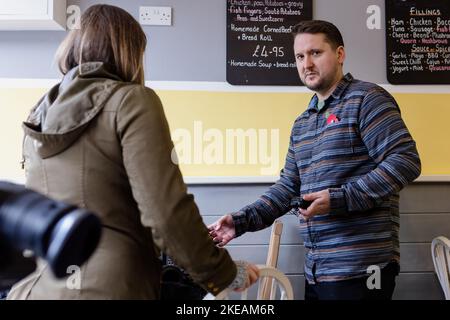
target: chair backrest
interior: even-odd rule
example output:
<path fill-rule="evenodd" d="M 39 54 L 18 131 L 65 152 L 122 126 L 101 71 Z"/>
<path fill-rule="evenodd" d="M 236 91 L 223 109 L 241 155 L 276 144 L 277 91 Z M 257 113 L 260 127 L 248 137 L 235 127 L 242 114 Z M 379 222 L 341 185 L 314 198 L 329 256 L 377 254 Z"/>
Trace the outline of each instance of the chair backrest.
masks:
<path fill-rule="evenodd" d="M 260 292 L 262 288 L 261 286 L 262 280 L 268 278 L 272 279 L 271 292 L 270 296 L 268 297 L 270 300 L 274 300 L 278 297 L 282 300 L 293 300 L 294 296 L 292 286 L 289 280 L 285 274 L 275 268 L 263 265 L 258 265 L 260 277 L 257 283 L 259 285 L 258 290 L 256 297 L 261 297 Z M 205 296 L 204 300 L 225 300 L 229 299 L 229 294 L 233 292 L 228 289 L 226 289 L 221 292 L 215 296 L 209 293 Z M 248 294 L 248 289 L 241 293 L 241 300 L 247 300 Z M 277 287 L 280 292 L 279 296 L 277 293 Z"/>
<path fill-rule="evenodd" d="M 271 234 L 270 238 L 267 258 L 266 262 L 266 266 L 270 267 L 277 268 L 277 263 L 278 261 L 280 244 L 283 227 L 283 223 L 279 220 L 275 220 L 272 226 Z M 264 278 L 260 284 L 260 288 L 257 299 L 260 300 L 266 300 L 270 299 L 272 288 L 272 278 Z"/>
<path fill-rule="evenodd" d="M 431 251 L 436 274 L 437 274 L 439 281 L 444 292 L 445 298 L 446 300 L 450 300 L 450 240 L 443 236 L 433 239 L 431 246 Z"/>

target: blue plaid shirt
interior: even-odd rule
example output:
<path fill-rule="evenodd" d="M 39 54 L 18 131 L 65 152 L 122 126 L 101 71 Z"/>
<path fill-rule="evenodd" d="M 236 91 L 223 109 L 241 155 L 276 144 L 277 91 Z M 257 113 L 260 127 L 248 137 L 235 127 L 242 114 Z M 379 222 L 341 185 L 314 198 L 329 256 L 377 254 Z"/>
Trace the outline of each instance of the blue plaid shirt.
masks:
<path fill-rule="evenodd" d="M 249 231 L 256 231 L 270 226 L 274 220 L 290 210 L 292 202 L 309 193 L 328 189 L 330 193 L 330 213 L 323 215 L 317 215 L 307 221 L 300 217 L 300 230 L 305 245 L 305 276 L 309 283 L 344 280 L 366 276 L 369 265 L 377 265 L 382 268 L 392 261 L 399 261 L 399 190 L 419 176 L 421 165 L 415 143 L 401 117 L 399 108 L 393 97 L 382 88 L 374 84 L 357 80 L 348 73 L 340 82 L 321 110 L 317 109 L 317 95 L 313 96 L 306 111 L 295 120 L 291 134 L 285 165 L 277 182 L 255 202 L 232 214 L 237 236 Z"/>

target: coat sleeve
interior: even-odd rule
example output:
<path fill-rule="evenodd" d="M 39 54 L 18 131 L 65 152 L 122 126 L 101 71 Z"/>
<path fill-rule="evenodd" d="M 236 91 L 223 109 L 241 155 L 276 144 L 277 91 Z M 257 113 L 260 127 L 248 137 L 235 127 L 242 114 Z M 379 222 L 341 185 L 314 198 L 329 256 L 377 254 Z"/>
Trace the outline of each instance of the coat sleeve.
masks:
<path fill-rule="evenodd" d="M 118 110 L 117 119 L 117 129 L 122 148 L 123 160 L 135 200 L 138 205 L 141 215 L 140 219 L 143 225 L 151 228 L 155 244 L 191 275 L 194 280 L 210 291 L 216 293 L 227 287 L 234 280 L 236 273 L 236 267 L 226 250 L 215 246 L 201 217 L 192 195 L 188 194 L 178 165 L 173 162 L 171 155 L 174 147 L 170 135 L 169 127 L 160 100 L 153 90 L 140 86 L 134 86 L 123 99 Z"/>

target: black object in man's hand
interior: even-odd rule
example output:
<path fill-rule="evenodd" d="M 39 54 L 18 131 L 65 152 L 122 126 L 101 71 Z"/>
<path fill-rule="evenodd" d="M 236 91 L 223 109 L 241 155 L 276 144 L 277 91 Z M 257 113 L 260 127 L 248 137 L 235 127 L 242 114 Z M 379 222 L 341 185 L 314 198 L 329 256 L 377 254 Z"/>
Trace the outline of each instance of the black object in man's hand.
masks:
<path fill-rule="evenodd" d="M 301 198 L 298 207 L 299 205 L 299 208 L 303 209 L 307 209 L 312 203 L 312 201 L 304 200 L 306 199 Z"/>

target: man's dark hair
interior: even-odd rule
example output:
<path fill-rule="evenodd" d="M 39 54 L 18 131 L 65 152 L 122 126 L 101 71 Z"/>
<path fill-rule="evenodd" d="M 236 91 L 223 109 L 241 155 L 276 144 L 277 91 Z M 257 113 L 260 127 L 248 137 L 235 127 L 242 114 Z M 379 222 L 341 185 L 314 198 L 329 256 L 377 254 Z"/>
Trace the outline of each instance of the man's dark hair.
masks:
<path fill-rule="evenodd" d="M 320 20 L 309 20 L 307 21 L 303 21 L 299 23 L 293 27 L 293 33 L 292 31 L 294 37 L 300 34 L 308 33 L 309 34 L 324 34 L 327 42 L 336 50 L 339 46 L 344 46 L 343 38 L 338 28 L 333 24 L 329 22 Z"/>

